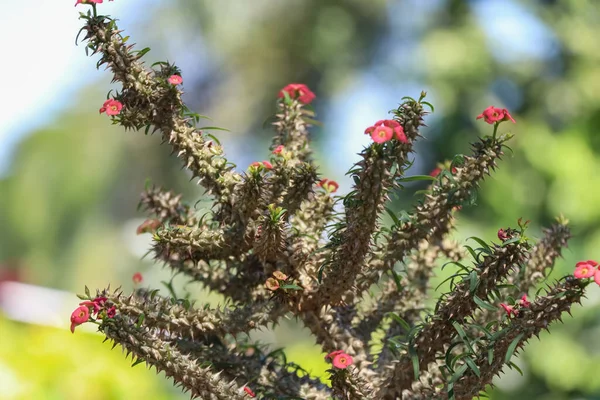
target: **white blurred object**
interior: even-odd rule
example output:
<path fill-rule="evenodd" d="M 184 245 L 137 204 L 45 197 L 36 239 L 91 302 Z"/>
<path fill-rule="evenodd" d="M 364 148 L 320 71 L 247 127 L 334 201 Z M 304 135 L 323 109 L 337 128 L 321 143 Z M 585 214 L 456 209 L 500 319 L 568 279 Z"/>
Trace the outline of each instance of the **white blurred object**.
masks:
<path fill-rule="evenodd" d="M 8 281 L 0 282 L 0 310 L 10 319 L 21 322 L 54 327 L 68 330 L 70 326 L 70 318 L 72 311 L 76 309 L 81 301 L 73 293 L 16 282 Z M 80 330 L 88 332 L 95 332 L 97 328 L 95 324 L 84 324 L 76 328 L 76 332 Z"/>

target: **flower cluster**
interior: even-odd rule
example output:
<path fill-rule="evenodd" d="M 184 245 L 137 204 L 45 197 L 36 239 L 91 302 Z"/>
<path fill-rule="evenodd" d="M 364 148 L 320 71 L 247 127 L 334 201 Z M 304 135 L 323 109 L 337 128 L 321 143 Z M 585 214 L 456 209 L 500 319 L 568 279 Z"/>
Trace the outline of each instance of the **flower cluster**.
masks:
<path fill-rule="evenodd" d="M 79 303 L 79 307 L 75 309 L 71 315 L 71 324 L 70 329 L 72 333 L 74 333 L 75 327 L 88 321 L 91 315 L 94 315 L 102 319 L 104 314 L 106 318 L 112 318 L 116 315 L 116 310 L 115 306 L 107 307 L 106 303 L 108 298 L 104 297 L 98 297 L 93 300 L 89 300 Z"/>
<path fill-rule="evenodd" d="M 322 188 L 326 190 L 329 193 L 334 193 L 338 190 L 339 186 L 339 184 L 335 181 L 327 179 L 322 179 L 318 182 L 317 186 Z"/>
<path fill-rule="evenodd" d="M 591 260 L 586 260 L 588 261 L 583 261 L 576 263 L 576 267 L 574 272 L 574 276 L 579 279 L 583 279 L 587 278 L 594 277 L 594 281 L 600 286 L 600 270 L 598 262 Z"/>
<path fill-rule="evenodd" d="M 99 109 L 99 113 L 103 113 L 106 112 L 106 114 L 110 116 L 114 116 L 120 114 L 121 111 L 123 107 L 122 103 L 120 101 L 112 99 L 109 99 L 104 102 L 103 106 Z"/>
<path fill-rule="evenodd" d="M 513 316 L 517 316 L 520 309 L 523 308 L 527 308 L 529 307 L 531 303 L 527 299 L 527 295 L 525 294 L 520 298 L 522 299 L 518 300 L 516 304 L 512 306 L 505 303 L 501 303 L 499 307 L 502 307 L 509 317 Z"/>
<path fill-rule="evenodd" d="M 271 291 L 275 291 L 279 289 L 281 285 L 282 284 L 288 279 L 287 275 L 280 271 L 274 271 L 272 275 L 274 276 L 269 278 L 268 278 L 265 284 L 266 288 Z"/>
<path fill-rule="evenodd" d="M 510 114 L 507 109 L 503 109 L 492 106 L 487 107 L 481 114 L 476 117 L 477 120 L 483 118 L 488 124 L 492 124 L 510 120 L 515 124 L 515 121 Z"/>
<path fill-rule="evenodd" d="M 295 99 L 304 104 L 309 104 L 314 100 L 316 96 L 305 84 L 292 83 L 287 85 L 282 89 L 280 91 L 278 95 L 279 99 L 284 97 L 284 91 L 288 94 L 290 98 Z"/>
<path fill-rule="evenodd" d="M 331 361 L 334 367 L 340 369 L 345 369 L 349 366 L 353 364 L 353 358 L 349 355 L 345 353 L 341 350 L 336 350 L 326 355 L 325 358 L 326 361 Z"/>
<path fill-rule="evenodd" d="M 284 151 L 284 146 L 282 145 L 278 145 L 272 152 L 272 154 L 279 155 Z"/>
<path fill-rule="evenodd" d="M 431 171 L 429 175 L 432 177 L 436 177 L 441 173 L 443 169 L 440 167 L 436 167 Z M 454 167 L 452 167 L 451 172 L 452 174 L 456 174 L 457 173 L 457 169 Z"/>
<path fill-rule="evenodd" d="M 373 125 L 365 129 L 365 134 L 369 134 L 376 143 L 383 143 L 395 138 L 403 143 L 408 143 L 408 140 L 405 134 L 403 127 L 397 121 L 393 120 L 379 120 Z"/>

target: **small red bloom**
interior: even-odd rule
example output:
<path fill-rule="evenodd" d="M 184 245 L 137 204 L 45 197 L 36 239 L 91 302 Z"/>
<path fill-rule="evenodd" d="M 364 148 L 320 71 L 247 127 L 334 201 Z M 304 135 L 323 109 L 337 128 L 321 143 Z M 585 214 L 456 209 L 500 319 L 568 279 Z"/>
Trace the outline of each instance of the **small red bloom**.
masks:
<path fill-rule="evenodd" d="M 594 276 L 594 280 L 596 284 L 600 285 L 600 270 L 596 270 Z"/>
<path fill-rule="evenodd" d="M 140 272 L 136 272 L 132 277 L 134 284 L 138 284 L 142 282 L 143 281 L 143 277 L 141 273 Z"/>
<path fill-rule="evenodd" d="M 326 178 L 322 179 L 317 183 L 317 186 L 322 187 L 328 182 L 328 179 L 324 179 Z"/>
<path fill-rule="evenodd" d="M 452 174 L 456 174 L 457 173 L 457 169 L 456 167 L 452 167 L 451 172 Z"/>
<path fill-rule="evenodd" d="M 270 162 L 265 160 L 265 161 L 262 162 L 262 164 L 266 169 L 270 170 L 274 167 L 273 166 Z"/>
<path fill-rule="evenodd" d="M 597 267 L 599 265 L 598 262 L 597 262 L 593 260 L 588 260 L 585 262 L 593 267 Z"/>
<path fill-rule="evenodd" d="M 493 124 L 496 122 L 503 120 L 505 117 L 504 110 L 493 106 L 489 106 L 489 107 L 485 109 L 482 113 L 475 118 L 478 119 L 484 118 L 485 122 L 489 124 Z"/>
<path fill-rule="evenodd" d="M 249 166 L 253 167 L 258 168 L 263 168 L 269 170 L 273 168 L 273 165 L 268 161 L 264 161 L 260 162 L 254 162 Z"/>
<path fill-rule="evenodd" d="M 325 358 L 326 362 L 328 360 L 332 360 L 333 358 L 339 354 L 343 354 L 344 352 L 341 350 L 336 350 L 326 355 Z"/>
<path fill-rule="evenodd" d="M 497 235 L 500 240 L 505 241 L 509 238 L 508 234 L 502 229 L 499 229 Z"/>
<path fill-rule="evenodd" d="M 89 308 L 87 306 L 83 305 L 75 309 L 72 314 L 70 319 L 71 321 L 71 325 L 70 329 L 72 333 L 74 333 L 75 327 L 84 323 L 88 321 L 90 316 Z"/>
<path fill-rule="evenodd" d="M 100 108 L 99 112 L 102 113 L 106 112 L 107 115 L 112 116 L 120 114 L 120 110 L 121 111 L 123 107 L 122 103 L 117 100 L 111 99 L 107 99 L 104 103 L 102 107 Z"/>
<path fill-rule="evenodd" d="M 519 301 L 521 306 L 526 308 L 530 306 L 531 302 L 527 300 L 527 294 L 524 294 Z"/>
<path fill-rule="evenodd" d="M 283 98 L 284 96 L 283 91 L 287 92 L 291 99 L 295 99 L 297 98 L 300 102 L 304 104 L 308 104 L 317 97 L 305 84 L 292 83 L 287 85 L 279 92 L 278 97 Z"/>
<path fill-rule="evenodd" d="M 155 219 L 149 219 L 145 221 L 136 229 L 136 234 L 139 235 L 145 233 L 149 233 L 147 232 L 153 233 L 161 226 L 161 222 L 159 220 Z"/>
<path fill-rule="evenodd" d="M 179 75 L 171 75 L 167 80 L 170 84 L 174 85 L 178 85 L 182 83 L 183 81 L 181 76 Z"/>
<path fill-rule="evenodd" d="M 249 396 L 253 398 L 256 397 L 255 393 L 249 388 L 248 387 L 244 387 L 243 389 Z"/>
<path fill-rule="evenodd" d="M 350 355 L 343 353 L 339 353 L 341 354 L 338 354 L 334 357 L 332 362 L 333 366 L 339 369 L 345 369 L 349 366 L 353 364 L 353 359 Z"/>
<path fill-rule="evenodd" d="M 517 310 L 512 306 L 508 305 L 504 303 L 501 303 L 500 306 L 502 307 L 509 317 L 512 315 L 516 316 L 518 314 L 518 310 Z"/>
<path fill-rule="evenodd" d="M 383 143 L 389 141 L 393 136 L 393 131 L 391 128 L 383 126 L 378 126 L 372 131 L 371 136 L 373 140 L 377 143 Z"/>
<path fill-rule="evenodd" d="M 436 177 L 441 173 L 442 169 L 438 167 L 437 167 L 431 171 L 429 175 L 433 177 Z"/>
<path fill-rule="evenodd" d="M 283 145 L 279 145 L 273 150 L 272 154 L 276 154 L 277 155 L 281 154 L 284 149 L 284 147 Z"/>
<path fill-rule="evenodd" d="M 576 264 L 576 268 L 574 272 L 574 276 L 579 279 L 588 278 L 594 276 L 597 270 L 594 266 L 590 264 L 586 261 L 587 262 L 579 262 Z"/>
<path fill-rule="evenodd" d="M 288 277 L 287 275 L 280 271 L 277 270 L 273 272 L 273 276 L 278 280 L 280 280 L 285 281 Z"/>

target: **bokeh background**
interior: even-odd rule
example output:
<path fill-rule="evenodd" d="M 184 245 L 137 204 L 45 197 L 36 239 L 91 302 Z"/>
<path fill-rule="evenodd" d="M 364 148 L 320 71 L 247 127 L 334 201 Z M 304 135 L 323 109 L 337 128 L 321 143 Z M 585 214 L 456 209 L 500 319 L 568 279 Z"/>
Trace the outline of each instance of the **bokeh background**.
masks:
<path fill-rule="evenodd" d="M 556 277 L 571 273 L 576 260 L 600 257 L 600 47 L 600 2 L 593 0 L 219 0 L 117 0 L 99 5 L 101 12 L 112 15 L 140 47 L 151 47 L 147 62 L 170 60 L 183 68 L 185 99 L 191 109 L 214 119 L 209 123 L 231 130 L 217 133 L 230 159 L 243 169 L 253 161 L 267 158 L 271 131 L 264 123 L 273 112 L 276 92 L 288 82 L 304 82 L 318 94 L 314 106 L 323 125 L 311 130 L 321 174 L 341 183 L 341 192 L 348 192 L 351 183 L 345 173 L 357 159 L 356 154 L 370 139 L 361 133 L 376 120 L 381 119 L 407 95 L 415 97 L 424 89 L 435 107 L 418 147 L 412 174 L 427 174 L 441 161 L 469 151 L 469 143 L 491 128 L 474 117 L 490 104 L 508 108 L 518 123 L 501 125 L 517 134 L 499 170 L 481 186 L 477 205 L 459 212 L 457 239 L 475 235 L 493 241 L 498 227 L 515 226 L 518 217 L 532 220 L 531 235 L 539 238 L 541 229 L 562 212 L 571 221 L 574 237 L 552 275 Z M 201 194 L 158 137 L 123 131 L 97 112 L 111 86 L 109 73 L 94 68 L 97 57 L 86 58 L 83 46 L 73 43 L 81 22 L 76 18 L 87 6 L 73 7 L 73 1 L 0 1 L 0 6 L 1 92 L 0 107 L 0 399 L 184 399 L 167 381 L 140 365 L 133 368 L 117 348 L 113 351 L 92 328 L 68 332 L 69 318 L 85 285 L 98 289 L 110 284 L 132 290 L 131 274 L 142 271 L 145 285 L 158 287 L 171 273 L 142 258 L 149 245 L 149 236 L 135 236 L 135 228 L 145 217 L 135 210 L 146 180 L 182 193 L 193 204 Z M 599 362 L 600 288 L 590 287 L 587 300 L 562 324 L 529 345 L 517 362 L 524 374 L 508 370 L 491 393 L 491 399 L 600 399 Z M 261 341 L 288 348 L 288 357 L 318 375 L 325 369 L 321 354 L 305 331 L 290 322 L 258 337 Z M 408 186 L 393 208 L 410 207 L 417 186 Z M 196 286 L 177 281 L 201 301 L 219 302 Z"/>

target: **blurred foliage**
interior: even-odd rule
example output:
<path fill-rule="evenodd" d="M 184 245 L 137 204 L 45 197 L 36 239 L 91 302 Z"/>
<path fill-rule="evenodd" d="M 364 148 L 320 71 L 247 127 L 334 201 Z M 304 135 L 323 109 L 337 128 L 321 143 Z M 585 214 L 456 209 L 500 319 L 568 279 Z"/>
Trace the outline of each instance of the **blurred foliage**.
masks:
<path fill-rule="evenodd" d="M 317 113 L 330 124 L 313 130 L 317 145 L 347 140 L 348 135 L 362 136 L 363 126 L 341 131 L 342 121 L 332 119 L 360 114 L 367 103 L 392 92 L 396 95 L 374 120 L 379 119 L 403 97 L 407 86 L 427 90 L 436 108 L 423 134 L 428 139 L 419 143 L 414 173 L 427 173 L 440 161 L 468 151 L 468 143 L 490 128 L 473 118 L 490 104 L 507 107 L 515 118 L 513 150 L 479 192 L 478 206 L 460 211 L 458 233 L 462 239 L 474 234 L 492 240 L 498 228 L 513 225 L 520 216 L 531 219 L 534 237 L 561 212 L 571 220 L 574 238 L 552 276 L 570 274 L 576 260 L 597 258 L 600 245 L 600 134 L 600 65 L 596 42 L 600 34 L 600 4 L 594 0 L 405 0 L 401 1 L 325 0 L 265 0 L 241 1 L 179 0 L 160 3 L 139 27 L 124 27 L 141 47 L 150 46 L 149 60 L 169 59 L 182 67 L 186 100 L 192 108 L 215 119 L 210 125 L 225 126 L 235 133 L 218 133 L 233 162 L 247 163 L 265 157 L 270 132 L 261 127 L 273 110 L 274 95 L 288 82 L 305 82 L 317 95 Z M 186 184 L 188 177 L 158 138 L 111 128 L 107 119 L 97 115 L 108 80 L 106 74 L 98 87 L 89 87 L 46 127 L 30 134 L 17 151 L 8 175 L 0 180 L 0 260 L 19 260 L 25 281 L 80 292 L 84 283 L 92 287 L 128 282 L 134 270 L 150 268 L 150 262 L 139 262 L 140 251 L 147 243 L 134 237 L 138 196 L 146 179 L 183 193 L 191 201 L 200 193 Z M 600 331 L 600 293 L 591 286 L 586 305 L 540 342 L 531 343 L 519 360 L 526 376 L 510 373 L 499 381 L 492 399 L 600 399 L 600 385 L 593 374 L 599 355 L 589 345 Z M 305 350 L 305 337 L 299 338 L 291 328 L 277 331 L 280 343 L 290 346 L 289 356 L 317 372 L 322 368 L 319 352 Z M 43 341 L 44 329 L 33 339 L 15 332 L 28 330 L 0 320 L 3 329 L 13 333 L 16 344 L 0 353 L 0 363 L 15 368 L 14 354 L 27 350 L 30 340 Z M 68 381 L 63 376 L 85 371 L 88 358 L 68 361 L 52 361 L 35 373 L 60 373 L 54 384 Z M 117 355 L 103 350 L 112 367 L 103 374 L 105 382 L 116 382 L 126 375 L 113 371 L 126 363 Z M 334 100 L 360 96 L 359 106 L 336 112 Z M 408 207 L 414 200 L 411 190 L 401 194 L 395 208 Z M 351 166 L 351 153 L 338 158 L 350 160 L 335 171 L 321 171 L 340 176 Z M 78 345 L 70 336 L 59 348 L 46 348 L 46 352 Z M 335 149 L 317 148 L 318 159 L 335 154 Z M 76 389 L 97 384 L 86 378 L 71 385 Z M 30 357 L 44 357 L 30 349 Z M 95 61 L 89 60 L 90 75 Z"/>
<path fill-rule="evenodd" d="M 60 330 L 11 322 L 0 314 L 0 330 L 2 337 L 0 346 L 0 400 L 28 400 L 32 399 L 47 400 L 70 399 L 105 400 L 138 399 L 146 398 L 160 400 L 188 398 L 180 394 L 177 389 L 168 387 L 162 379 L 157 379 L 155 371 L 146 370 L 142 365 L 131 368 L 131 359 L 126 360 L 119 349 L 111 350 L 110 343 L 102 343 L 100 335 L 78 332 L 73 336 L 68 329 Z"/>

